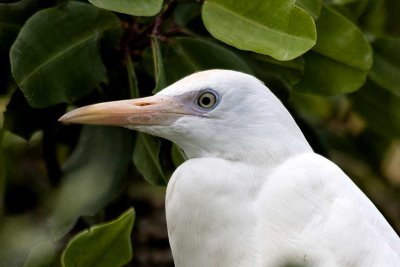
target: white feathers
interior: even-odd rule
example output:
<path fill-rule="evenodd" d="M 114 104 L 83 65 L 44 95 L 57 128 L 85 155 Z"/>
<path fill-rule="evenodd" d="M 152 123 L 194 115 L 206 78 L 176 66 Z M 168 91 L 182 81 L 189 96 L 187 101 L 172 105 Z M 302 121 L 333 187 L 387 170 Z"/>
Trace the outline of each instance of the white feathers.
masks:
<path fill-rule="evenodd" d="M 179 81 L 159 93 L 161 95 L 180 96 L 210 88 L 219 94 L 220 104 L 201 116 L 183 116 L 166 128 L 150 131 L 176 142 L 186 152 L 190 159 L 178 168 L 168 184 L 166 202 L 167 219 L 170 242 L 176 266 L 283 266 L 290 263 L 310 266 L 400 266 L 400 240 L 394 231 L 371 202 L 336 165 L 324 158 L 313 153 L 303 135 L 288 112 L 275 96 L 260 82 L 252 76 L 232 71 L 212 70 L 194 74 Z M 194 99 L 183 103 L 192 106 Z"/>

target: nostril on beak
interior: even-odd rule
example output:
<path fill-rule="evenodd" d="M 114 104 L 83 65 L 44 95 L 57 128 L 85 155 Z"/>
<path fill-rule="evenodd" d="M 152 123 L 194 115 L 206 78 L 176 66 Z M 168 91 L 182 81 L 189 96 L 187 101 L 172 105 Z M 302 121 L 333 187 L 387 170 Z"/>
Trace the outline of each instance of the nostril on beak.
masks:
<path fill-rule="evenodd" d="M 142 106 L 140 107 L 146 106 L 153 105 L 153 103 L 147 102 L 141 102 L 134 104 L 137 106 Z"/>

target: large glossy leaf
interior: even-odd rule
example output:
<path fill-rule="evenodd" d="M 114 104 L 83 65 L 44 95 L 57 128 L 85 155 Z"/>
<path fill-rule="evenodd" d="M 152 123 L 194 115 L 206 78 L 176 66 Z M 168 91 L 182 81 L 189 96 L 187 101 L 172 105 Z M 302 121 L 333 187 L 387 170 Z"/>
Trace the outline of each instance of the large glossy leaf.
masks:
<path fill-rule="evenodd" d="M 330 95 L 351 92 L 360 88 L 365 81 L 368 72 L 372 64 L 372 49 L 360 30 L 353 24 L 341 15 L 330 8 L 324 5 L 317 21 L 318 41 L 312 51 L 304 56 L 305 62 L 304 76 L 301 83 L 296 86 L 298 90 L 315 94 Z"/>
<path fill-rule="evenodd" d="M 81 216 L 88 216 L 93 215 L 103 208 L 115 195 L 120 189 L 121 183 L 129 165 L 133 148 L 133 139 L 132 132 L 128 129 L 112 127 L 84 126 L 79 142 L 74 152 L 64 166 L 65 173 L 61 187 L 54 205 L 54 214 L 51 220 L 55 238 L 62 236 L 75 224 L 77 218 Z"/>
<path fill-rule="evenodd" d="M 209 0 L 204 3 L 202 13 L 202 17 L 207 30 L 216 38 L 239 49 L 252 51 L 271 56 L 279 60 L 289 60 L 299 56 L 313 47 L 316 41 L 316 34 L 314 22 L 311 16 L 304 10 L 296 6 L 294 0 L 256 0 L 249 2 L 245 1 L 227 0 Z"/>
<path fill-rule="evenodd" d="M 109 10 L 118 12 L 135 16 L 151 16 L 155 15 L 160 12 L 161 8 L 162 8 L 163 0 L 89 0 L 89 2 L 98 7 Z"/>
<path fill-rule="evenodd" d="M 135 165 L 139 171 L 143 176 L 145 180 L 154 185 L 166 185 L 166 177 L 161 166 L 159 157 L 161 141 L 156 137 L 146 134 L 138 132 L 135 146 L 133 156 L 133 160 Z"/>
<path fill-rule="evenodd" d="M 350 67 L 360 70 L 367 71 L 371 68 L 372 62 L 372 53 L 370 45 L 359 28 L 355 25 L 329 7 L 324 5 L 320 15 L 317 21 L 318 43 L 313 47 L 313 51 L 335 60 Z"/>
<path fill-rule="evenodd" d="M 118 218 L 110 222 L 94 226 L 78 234 L 71 239 L 63 252 L 61 260 L 63 267 L 87 267 L 91 266 L 102 267 L 116 267 L 123 266 L 131 260 L 132 256 L 132 247 L 130 238 L 135 216 L 133 209 L 130 209 Z"/>
<path fill-rule="evenodd" d="M 370 78 L 376 83 L 382 87 L 400 96 L 400 38 L 396 38 L 382 37 L 383 38 L 378 38 L 373 42 L 374 52 L 374 63 L 372 68 L 370 72 Z"/>
<path fill-rule="evenodd" d="M 165 69 L 167 84 L 170 84 L 185 76 L 198 71 L 217 68 L 224 69 L 230 69 L 252 74 L 252 71 L 245 61 L 238 55 L 222 45 L 208 39 L 185 37 L 180 37 L 172 39 L 170 45 L 165 45 L 162 47 L 164 66 L 170 66 Z"/>
<path fill-rule="evenodd" d="M 72 102 L 81 97 L 107 80 L 107 74 L 99 52 L 99 41 L 102 35 L 109 31 L 120 31 L 120 20 L 111 12 L 103 11 L 90 5 L 74 1 L 70 1 L 56 7 L 43 10 L 38 12 L 29 19 L 21 30 L 10 52 L 10 57 L 13 76 L 30 104 L 35 107 L 44 107 L 63 102 Z"/>

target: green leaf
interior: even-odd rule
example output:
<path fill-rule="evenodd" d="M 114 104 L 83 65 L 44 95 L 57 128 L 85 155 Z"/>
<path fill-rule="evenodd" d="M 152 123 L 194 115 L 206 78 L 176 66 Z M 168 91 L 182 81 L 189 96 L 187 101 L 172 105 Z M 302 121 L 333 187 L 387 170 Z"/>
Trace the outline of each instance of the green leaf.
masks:
<path fill-rule="evenodd" d="M 321 9 L 321 1 L 319 0 L 296 0 L 296 6 L 297 6 L 303 9 L 309 13 L 314 19 L 317 19 L 320 13 Z"/>
<path fill-rule="evenodd" d="M 304 58 L 300 57 L 290 61 L 279 61 L 267 56 L 256 54 L 249 56 L 245 57 L 245 60 L 249 62 L 249 64 L 252 68 L 257 77 L 266 82 L 277 79 L 282 82 L 287 88 L 291 88 L 301 80 L 304 67 Z"/>
<path fill-rule="evenodd" d="M 175 144 L 172 144 L 171 155 L 174 166 L 177 167 L 181 165 L 187 158 L 183 151 Z"/>
<path fill-rule="evenodd" d="M 367 83 L 358 91 L 350 95 L 352 102 L 353 109 L 362 117 L 369 128 L 379 136 L 391 139 L 400 137 L 400 114 L 399 110 L 400 104 L 400 98 L 392 94 L 388 91 L 378 86 L 371 81 L 367 81 Z"/>
<path fill-rule="evenodd" d="M 165 71 L 163 59 L 160 45 L 159 40 L 157 36 L 152 36 L 151 39 L 151 46 L 153 59 L 154 73 L 156 84 L 155 88 L 153 91 L 154 94 L 166 87 L 167 83 L 165 75 Z"/>
<path fill-rule="evenodd" d="M 400 38 L 382 37 L 377 39 L 373 41 L 374 53 L 374 63 L 369 75 L 372 80 L 380 86 L 400 96 Z"/>
<path fill-rule="evenodd" d="M 317 21 L 318 43 L 313 47 L 313 51 L 353 68 L 364 71 L 368 71 L 372 65 L 372 53 L 370 45 L 359 28 L 344 17 L 329 7 L 324 5 L 320 15 Z"/>
<path fill-rule="evenodd" d="M 359 22 L 359 24 L 364 31 L 365 32 L 372 33 L 375 35 L 382 35 L 385 31 L 386 21 L 388 17 L 386 4 L 386 0 L 368 0 L 365 10 Z"/>
<path fill-rule="evenodd" d="M 271 56 L 279 60 L 290 60 L 301 55 L 313 47 L 316 41 L 316 34 L 314 22 L 312 18 L 307 12 L 300 8 L 295 6 L 295 0 L 253 0 L 250 5 L 247 1 L 225 0 L 209 0 L 204 3 L 202 14 L 203 21 L 208 31 L 216 38 L 239 49 L 252 51 Z"/>
<path fill-rule="evenodd" d="M 365 83 L 367 72 L 359 70 L 340 63 L 322 55 L 311 51 L 303 56 L 305 61 L 305 68 L 303 78 L 300 83 L 294 86 L 295 89 L 302 92 L 321 95 L 333 95 L 351 92 L 360 88 Z"/>
<path fill-rule="evenodd" d="M 160 162 L 159 156 L 161 144 L 160 140 L 156 137 L 146 134 L 138 132 L 135 146 L 133 155 L 133 159 L 134 163 L 138 170 L 143 176 L 145 180 L 151 184 L 156 185 L 166 185 L 166 177 L 162 169 Z"/>
<path fill-rule="evenodd" d="M 176 66 L 166 68 L 165 71 L 168 85 L 183 77 L 198 71 L 217 68 L 222 69 L 230 69 L 252 74 L 252 71 L 245 61 L 238 55 L 222 45 L 208 39 L 184 37 L 180 37 L 172 39 L 170 45 L 163 48 L 164 62 L 165 66 Z"/>
<path fill-rule="evenodd" d="M 84 126 L 77 146 L 73 153 L 63 167 L 65 173 L 63 177 L 63 182 L 55 200 L 53 216 L 51 220 L 55 238 L 63 236 L 75 223 L 80 216 L 90 216 L 95 214 L 107 205 L 109 201 L 113 199 L 120 189 L 124 178 L 128 169 L 133 148 L 133 136 L 131 131 L 127 129 L 114 127 Z"/>
<path fill-rule="evenodd" d="M 163 0 L 89 0 L 89 2 L 98 7 L 112 11 L 119 12 L 125 14 L 136 16 L 153 16 L 160 12 L 163 4 Z"/>
<path fill-rule="evenodd" d="M 133 209 L 129 209 L 118 218 L 110 222 L 97 225 L 92 227 L 88 230 L 79 233 L 70 240 L 62 254 L 61 261 L 63 267 L 87 267 L 91 266 L 102 267 L 116 267 L 125 265 L 132 259 L 132 247 L 130 238 L 135 216 Z"/>
<path fill-rule="evenodd" d="M 130 96 L 131 98 L 135 98 L 139 97 L 139 90 L 138 83 L 135 71 L 132 60 L 130 56 L 131 55 L 126 55 L 126 60 L 127 64 L 126 65 L 128 81 L 130 92 Z"/>
<path fill-rule="evenodd" d="M 372 51 L 369 43 L 358 28 L 344 17 L 327 6 L 323 5 L 321 13 L 317 21 L 318 41 L 310 53 L 304 54 L 305 63 L 304 76 L 302 80 L 296 87 L 297 90 L 314 94 L 329 95 L 352 92 L 358 89 L 364 84 L 368 72 L 372 64 Z"/>
<path fill-rule="evenodd" d="M 4 49 L 4 51 L 8 51 L 17 36 L 19 31 L 23 25 L 25 21 L 41 7 L 45 5 L 47 1 L 27 0 L 21 0 L 15 3 L 4 4 L 0 3 L 0 35 L 1 37 L 0 48 Z"/>
<path fill-rule="evenodd" d="M 360 21 L 360 17 L 364 17 L 364 13 L 367 6 L 371 1 L 367 0 L 358 0 L 354 1 L 349 1 L 347 2 L 343 1 L 339 3 L 334 2 L 330 7 L 344 16 L 349 20 L 355 24 L 361 25 Z"/>
<path fill-rule="evenodd" d="M 317 124 L 321 122 L 321 120 L 328 120 L 331 118 L 334 111 L 333 108 L 332 99 L 327 97 L 315 95 L 300 93 L 296 91 L 292 91 L 290 97 L 290 101 L 291 105 L 301 117 L 305 119 L 309 122 L 314 122 L 312 123 Z"/>
<path fill-rule="evenodd" d="M 4 93 L 11 79 L 11 72 L 9 60 L 9 50 L 11 46 L 18 34 L 18 33 L 25 22 L 29 17 L 42 7 L 47 6 L 49 1 L 25 0 L 21 0 L 14 3 L 1 3 L 0 6 L 0 73 L 2 73 L 0 76 L 0 93 Z"/>
<path fill-rule="evenodd" d="M 198 2 L 186 2 L 184 3 L 180 3 L 176 8 L 174 12 L 174 22 L 178 25 L 182 27 L 185 27 L 196 18 L 200 16 L 201 12 L 201 4 Z"/>
<path fill-rule="evenodd" d="M 96 8 L 90 5 L 74 1 L 70 1 L 56 7 L 43 10 L 38 12 L 29 19 L 21 30 L 10 52 L 11 65 L 14 78 L 26 97 L 30 105 L 36 107 L 44 107 L 64 102 L 73 102 L 100 85 L 101 82 L 107 82 L 107 74 L 99 52 L 99 41 L 102 35 L 109 31 L 120 31 L 120 20 L 113 14 Z"/>

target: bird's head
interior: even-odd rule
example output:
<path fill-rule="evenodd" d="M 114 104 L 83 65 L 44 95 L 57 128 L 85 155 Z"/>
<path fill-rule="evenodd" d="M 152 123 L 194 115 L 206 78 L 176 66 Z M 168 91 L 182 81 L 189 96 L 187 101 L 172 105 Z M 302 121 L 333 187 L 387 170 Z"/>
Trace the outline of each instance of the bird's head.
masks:
<path fill-rule="evenodd" d="M 189 158 L 200 157 L 220 157 L 235 160 L 240 160 L 245 157 L 250 160 L 268 160 L 281 157 L 304 150 L 310 149 L 301 132 L 286 109 L 261 81 L 250 75 L 238 72 L 226 70 L 209 70 L 196 73 L 186 77 L 169 86 L 153 96 L 143 98 L 101 103 L 79 108 L 68 113 L 60 118 L 60 122 L 87 124 L 121 126 L 169 139 L 177 144 L 182 148 Z"/>

